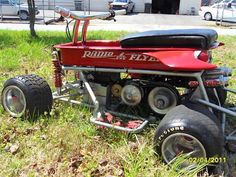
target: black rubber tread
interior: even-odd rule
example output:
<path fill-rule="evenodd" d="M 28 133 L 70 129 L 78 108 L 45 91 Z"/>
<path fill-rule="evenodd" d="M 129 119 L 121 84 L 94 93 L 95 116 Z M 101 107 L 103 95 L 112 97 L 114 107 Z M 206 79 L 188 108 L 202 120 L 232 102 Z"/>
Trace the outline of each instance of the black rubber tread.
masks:
<path fill-rule="evenodd" d="M 161 147 L 164 140 L 166 138 L 172 134 L 181 132 L 184 133 L 189 134 L 193 136 L 199 140 L 205 148 L 207 157 L 221 156 L 222 152 L 224 148 L 224 139 L 222 131 L 220 127 L 220 123 L 213 113 L 212 113 L 202 105 L 191 103 L 184 105 L 180 105 L 176 107 L 169 111 L 158 126 L 154 138 L 154 150 L 158 155 L 162 156 L 161 151 Z M 173 129 L 174 127 L 184 127 L 184 130 L 176 130 L 172 131 L 168 132 L 171 128 Z"/>
<path fill-rule="evenodd" d="M 131 13 L 135 12 L 134 11 L 135 6 L 133 6 L 132 10 L 131 8 Z"/>
<path fill-rule="evenodd" d="M 218 95 L 219 99 L 221 105 L 224 105 L 227 98 L 227 91 L 224 90 L 222 86 L 221 87 L 217 87 L 215 88 Z M 220 105 L 218 103 L 218 100 L 215 94 L 214 93 L 213 89 L 212 88 L 208 88 L 207 91 L 207 92 L 210 102 Z"/>
<path fill-rule="evenodd" d="M 28 17 L 27 18 L 27 19 L 20 19 L 23 20 L 27 20 L 29 18 L 29 13 L 28 12 L 24 10 L 20 10 L 18 13 L 19 17 L 20 15 L 20 13 L 26 13 Z M 21 17 L 20 16 L 20 18 L 21 18 Z"/>
<path fill-rule="evenodd" d="M 125 10 L 125 14 L 126 16 L 129 12 L 128 13 L 128 8 L 126 8 Z"/>
<path fill-rule="evenodd" d="M 6 81 L 4 85 L 4 89 L 8 86 L 12 85 L 16 86 L 22 90 L 25 96 L 26 100 L 26 111 L 25 115 L 28 116 L 33 117 L 38 116 L 47 112 L 49 113 L 52 107 L 53 100 L 52 97 L 52 93 L 50 88 L 47 82 L 42 78 L 36 75 L 32 74 L 30 75 L 25 75 L 17 76 Z"/>
<path fill-rule="evenodd" d="M 210 12 L 206 12 L 204 15 L 204 19 L 207 21 L 211 21 L 212 19 L 212 14 Z M 206 19 L 205 15 L 206 17 L 206 14 L 210 14 L 211 18 L 210 19 Z"/>
<path fill-rule="evenodd" d="M 227 97 L 227 91 L 222 88 L 224 87 L 217 87 L 216 90 L 218 94 L 219 98 L 220 101 L 222 105 L 224 105 L 226 101 Z"/>

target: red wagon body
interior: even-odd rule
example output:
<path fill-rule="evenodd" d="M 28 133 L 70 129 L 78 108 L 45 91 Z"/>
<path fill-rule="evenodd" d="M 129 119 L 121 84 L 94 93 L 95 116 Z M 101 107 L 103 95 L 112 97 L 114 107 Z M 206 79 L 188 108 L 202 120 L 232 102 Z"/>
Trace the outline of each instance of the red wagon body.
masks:
<path fill-rule="evenodd" d="M 201 58 L 197 58 L 193 53 L 198 50 L 194 48 L 121 48 L 119 41 L 90 41 L 86 42 L 86 46 L 83 46 L 81 42 L 79 42 L 75 45 L 71 43 L 56 45 L 55 48 L 60 49 L 61 55 L 61 64 L 69 66 L 76 66 L 97 67 L 118 68 L 141 69 L 161 70 L 176 71 L 176 70 L 183 71 L 195 71 L 211 69 L 215 69 L 216 66 L 201 60 Z"/>

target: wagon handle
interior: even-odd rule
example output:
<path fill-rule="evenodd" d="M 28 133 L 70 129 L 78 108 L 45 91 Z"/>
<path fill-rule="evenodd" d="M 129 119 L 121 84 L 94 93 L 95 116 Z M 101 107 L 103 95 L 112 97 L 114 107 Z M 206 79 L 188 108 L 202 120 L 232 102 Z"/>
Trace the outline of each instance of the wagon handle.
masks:
<path fill-rule="evenodd" d="M 77 20 L 84 20 L 82 21 L 89 20 L 97 19 L 108 20 L 112 19 L 117 15 L 122 15 L 126 13 L 125 10 L 110 11 L 108 12 L 98 14 L 94 15 L 82 15 L 78 14 L 75 12 L 73 12 L 65 8 L 58 6 L 56 6 L 55 11 L 57 13 L 66 18 L 71 18 Z"/>

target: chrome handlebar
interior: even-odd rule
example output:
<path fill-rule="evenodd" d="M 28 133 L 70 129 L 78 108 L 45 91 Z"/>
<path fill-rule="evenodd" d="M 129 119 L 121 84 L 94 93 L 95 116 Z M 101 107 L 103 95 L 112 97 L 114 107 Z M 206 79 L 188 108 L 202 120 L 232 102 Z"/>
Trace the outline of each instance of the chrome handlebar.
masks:
<path fill-rule="evenodd" d="M 55 12 L 66 18 L 71 18 L 77 20 L 92 20 L 97 19 L 106 20 L 115 19 L 113 18 L 117 15 L 124 15 L 126 13 L 125 10 L 120 10 L 107 12 L 94 15 L 82 15 L 75 13 L 77 12 L 72 12 L 69 10 L 65 8 L 58 6 L 55 8 Z"/>

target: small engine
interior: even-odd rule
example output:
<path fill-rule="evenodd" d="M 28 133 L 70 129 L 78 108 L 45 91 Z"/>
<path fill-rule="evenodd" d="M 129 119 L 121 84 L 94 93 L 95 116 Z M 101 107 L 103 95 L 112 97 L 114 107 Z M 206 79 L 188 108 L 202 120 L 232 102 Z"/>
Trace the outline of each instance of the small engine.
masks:
<path fill-rule="evenodd" d="M 143 117 L 147 117 L 151 115 L 156 116 L 163 116 L 171 109 L 179 104 L 179 94 L 175 87 L 171 85 L 164 82 L 154 82 L 147 79 L 135 79 L 129 78 L 121 79 L 120 75 L 115 73 L 101 73 L 87 72 L 86 76 L 101 106 L 105 107 L 105 109 L 122 113 Z M 91 102 L 89 95 L 85 93 L 83 102 L 87 103 Z"/>
<path fill-rule="evenodd" d="M 110 98 L 108 103 L 108 107 L 117 109 L 116 111 L 120 112 L 120 108 L 124 111 L 129 111 L 129 114 L 134 113 L 138 114 L 140 116 L 158 115 L 161 116 L 165 115 L 170 109 L 178 105 L 179 101 L 179 94 L 175 87 L 165 83 L 154 83 L 147 81 L 135 79 L 136 80 L 127 81 L 123 84 L 121 83 L 117 83 L 111 86 L 110 93 Z"/>

